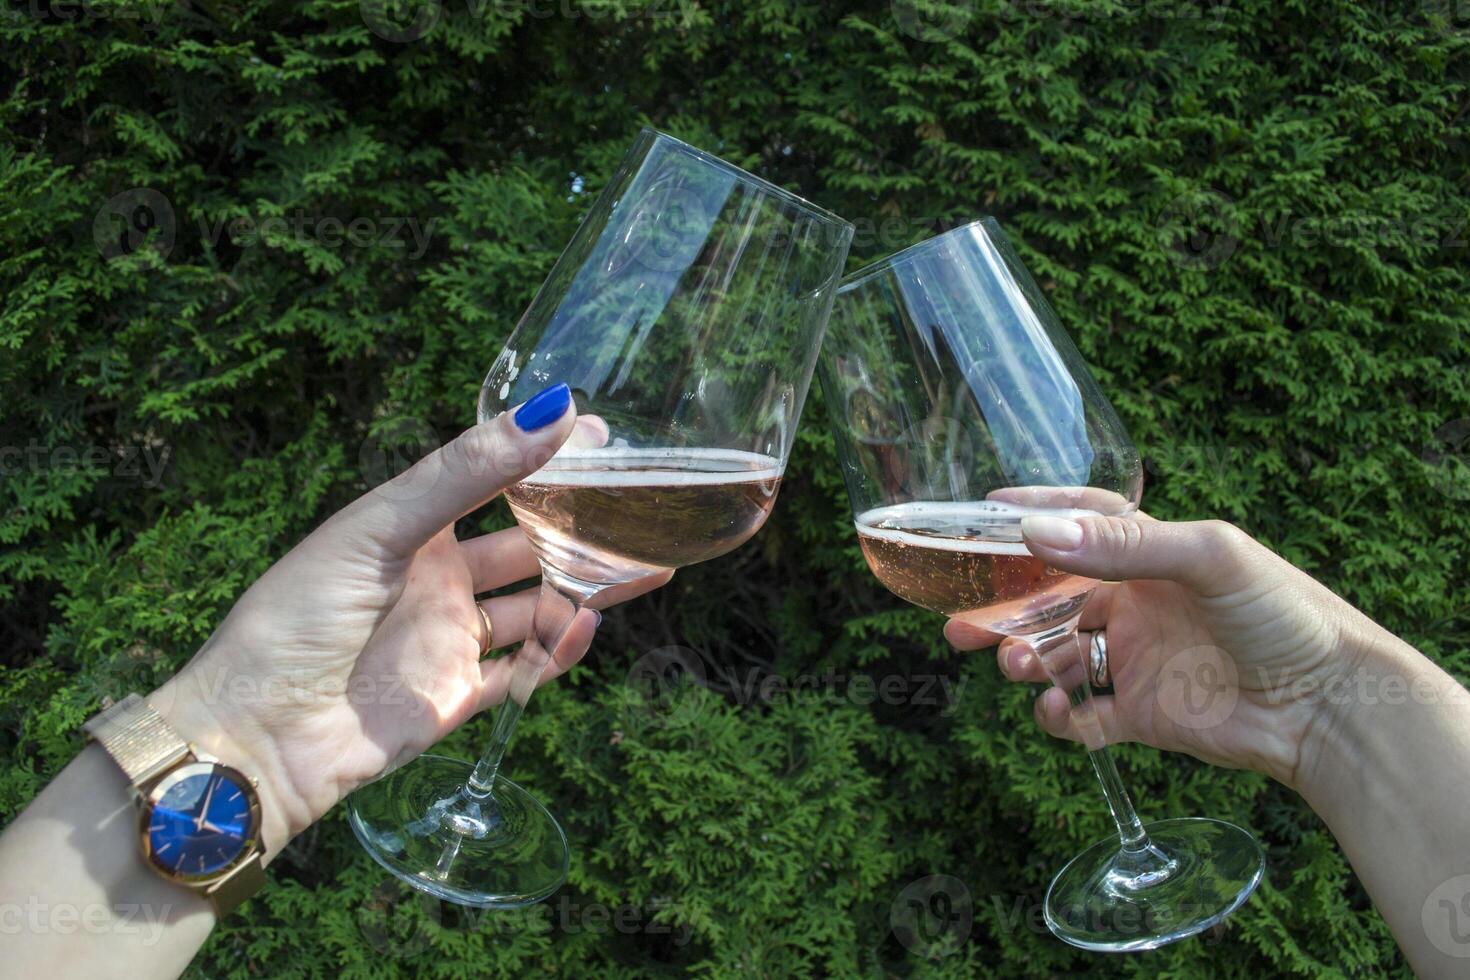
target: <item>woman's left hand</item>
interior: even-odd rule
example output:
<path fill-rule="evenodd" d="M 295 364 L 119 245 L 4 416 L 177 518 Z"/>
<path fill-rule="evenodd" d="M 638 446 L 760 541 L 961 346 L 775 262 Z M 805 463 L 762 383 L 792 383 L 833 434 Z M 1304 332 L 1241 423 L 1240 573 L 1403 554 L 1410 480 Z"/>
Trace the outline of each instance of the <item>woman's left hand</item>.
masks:
<path fill-rule="evenodd" d="M 422 752 L 476 713 L 505 699 L 515 655 L 482 662 L 488 620 L 496 648 L 520 642 L 529 630 L 538 588 L 482 602 L 483 619 L 473 596 L 539 574 L 538 562 L 519 528 L 456 541 L 453 523 L 543 464 L 579 424 L 570 405 L 559 417 L 531 432 L 517 428 L 512 411 L 479 425 L 335 514 L 254 583 L 191 662 L 148 699 L 186 739 L 259 780 L 268 857 L 355 788 Z M 543 683 L 568 669 L 585 653 L 601 615 L 588 609 L 567 624 L 542 675 Z M 667 574 L 627 584 L 597 604 L 630 598 L 667 582 Z M 579 425 L 594 430 L 599 421 L 588 417 Z"/>

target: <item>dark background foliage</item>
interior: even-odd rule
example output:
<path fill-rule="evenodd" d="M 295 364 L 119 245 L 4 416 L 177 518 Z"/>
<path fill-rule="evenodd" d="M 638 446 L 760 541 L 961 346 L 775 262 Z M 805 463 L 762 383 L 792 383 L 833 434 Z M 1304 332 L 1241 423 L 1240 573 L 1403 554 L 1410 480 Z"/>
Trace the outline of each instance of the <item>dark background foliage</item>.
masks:
<path fill-rule="evenodd" d="M 184 662 L 250 580 L 333 509 L 469 423 L 481 376 L 637 127 L 649 122 L 807 195 L 858 223 L 852 266 L 985 212 L 1006 223 L 1149 459 L 1145 506 L 1160 517 L 1218 516 L 1237 522 L 1465 677 L 1467 383 L 1467 21 L 1455 0 L 963 0 L 959 3 L 672 0 L 425 0 L 386 9 L 373 0 L 185 0 L 176 4 L 11 0 L 0 19 L 0 464 L 0 812 L 10 818 L 80 746 L 77 727 L 105 695 L 149 687 Z M 1040 926 L 1039 905 L 1052 872 L 1108 826 L 1084 755 L 1035 731 L 1026 691 L 1001 684 L 989 655 L 956 656 L 940 642 L 937 618 L 902 607 L 861 568 L 817 396 L 812 397 L 777 514 L 755 542 L 611 616 L 587 665 L 536 698 L 512 753 L 512 768 L 564 818 L 575 853 L 571 882 L 549 907 L 526 915 L 474 915 L 412 898 L 359 852 L 338 811 L 296 841 L 270 870 L 274 885 L 218 930 L 196 964 L 201 976 L 1039 975 L 1340 976 L 1406 972 L 1385 928 L 1327 833 L 1295 795 L 1260 778 L 1138 748 L 1119 753 L 1144 817 L 1205 813 L 1250 826 L 1269 846 L 1268 880 L 1249 905 L 1214 933 L 1144 957 L 1098 958 L 1063 947 Z M 931 943 L 893 926 L 913 883 L 938 873 L 969 914 Z M 642 657 L 673 645 L 697 652 L 707 684 L 654 698 L 627 679 Z M 860 679 L 942 677 L 954 693 L 867 698 Z M 483 724 L 441 748 L 469 758 Z M 495 503 L 465 533 L 509 522 Z"/>

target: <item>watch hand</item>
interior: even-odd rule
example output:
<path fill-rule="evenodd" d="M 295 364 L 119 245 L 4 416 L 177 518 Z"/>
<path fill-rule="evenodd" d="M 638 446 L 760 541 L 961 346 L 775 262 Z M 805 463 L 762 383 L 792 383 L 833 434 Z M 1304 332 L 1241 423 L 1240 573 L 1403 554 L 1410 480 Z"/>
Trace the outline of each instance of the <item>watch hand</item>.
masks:
<path fill-rule="evenodd" d="M 200 830 L 207 830 L 216 833 L 226 833 L 225 830 L 215 825 L 206 819 L 202 819 L 201 822 Z"/>
<path fill-rule="evenodd" d="M 210 781 L 204 800 L 195 819 L 195 828 L 196 832 L 202 830 L 205 818 L 214 790 L 220 781 L 216 778 Z"/>

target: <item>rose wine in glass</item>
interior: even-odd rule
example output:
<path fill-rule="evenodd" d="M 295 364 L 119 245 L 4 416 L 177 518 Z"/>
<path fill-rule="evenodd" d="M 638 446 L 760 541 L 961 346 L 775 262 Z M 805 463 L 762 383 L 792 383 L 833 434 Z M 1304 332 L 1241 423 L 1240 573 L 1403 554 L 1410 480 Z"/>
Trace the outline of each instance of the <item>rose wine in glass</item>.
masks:
<path fill-rule="evenodd" d="M 1097 717 L 1076 624 L 1097 582 L 1050 567 L 1028 552 L 1020 522 L 1030 515 L 1131 517 L 1142 494 L 1140 459 L 1121 423 L 997 223 L 988 219 L 958 228 L 869 266 L 844 281 L 833 311 L 821 364 L 821 378 L 863 554 L 879 582 L 908 602 L 1029 643 L 1055 684 L 1070 694 L 1073 720 L 1087 746 L 1117 830 L 1117 838 L 1096 843 L 1071 861 L 1051 883 L 1044 907 L 1047 924 L 1058 937 L 1081 948 L 1114 951 L 1152 948 L 1199 932 L 1219 922 L 1249 897 L 1263 872 L 1263 854 L 1251 834 L 1231 824 L 1202 818 L 1141 823 L 1111 759 Z"/>
<path fill-rule="evenodd" d="M 571 622 L 583 608 L 599 608 L 620 585 L 724 554 L 754 536 L 772 511 L 853 231 L 851 224 L 771 184 L 667 135 L 644 129 L 598 198 L 484 378 L 476 414 L 481 422 L 496 417 L 552 383 L 569 385 L 580 417 L 574 436 L 542 466 L 504 494 L 541 563 L 542 587 L 524 645 L 514 654 L 507 698 L 499 708 L 487 746 L 476 765 L 427 754 L 352 794 L 350 824 L 374 859 L 414 887 L 450 901 L 477 907 L 514 908 L 547 898 L 567 877 L 570 854 L 563 829 L 542 804 L 500 770 L 517 723 L 547 665 L 562 658 Z"/>
<path fill-rule="evenodd" d="M 717 557 L 744 543 L 761 527 L 773 508 L 784 468 L 779 459 L 747 451 L 704 449 L 596 449 L 559 454 L 549 464 L 505 493 L 514 515 L 537 551 L 562 573 L 587 582 L 620 583 Z"/>
<path fill-rule="evenodd" d="M 992 502 L 911 502 L 872 509 L 858 516 L 855 523 L 862 552 L 872 572 L 886 588 L 912 604 L 951 616 L 959 616 L 975 626 L 995 632 L 1006 632 L 1008 626 L 1033 622 L 1042 613 L 1061 621 L 1079 611 L 1098 582 L 1055 569 L 1031 555 L 1020 539 L 1020 519 L 1030 513 L 1075 517 L 1092 516 L 1092 512 L 1077 510 L 1045 510 Z"/>

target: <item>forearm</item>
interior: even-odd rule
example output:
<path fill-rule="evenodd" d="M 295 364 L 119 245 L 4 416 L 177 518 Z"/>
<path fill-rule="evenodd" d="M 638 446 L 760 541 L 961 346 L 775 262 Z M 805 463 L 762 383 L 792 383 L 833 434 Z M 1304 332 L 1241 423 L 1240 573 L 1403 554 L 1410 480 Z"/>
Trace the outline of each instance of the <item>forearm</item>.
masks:
<path fill-rule="evenodd" d="M 99 743 L 88 744 L 0 836 L 0 962 L 36 967 L 16 974 L 44 976 L 43 967 L 61 967 L 61 976 L 175 976 L 183 971 L 217 920 L 213 906 L 202 896 L 150 870 L 140 850 L 140 817 L 123 770 Z M 212 712 L 198 680 L 189 681 L 187 669 L 147 698 L 177 735 L 198 751 L 236 766 L 255 779 L 262 812 L 263 863 L 275 855 L 293 833 L 288 815 L 302 810 L 298 800 L 283 788 L 277 766 L 269 765 L 270 754 L 246 749 L 265 740 L 232 737 Z"/>
<path fill-rule="evenodd" d="M 1425 977 L 1462 977 L 1470 965 L 1470 883 L 1470 729 L 1470 694 L 1428 659 L 1386 633 L 1367 637 L 1357 651 L 1358 667 L 1339 704 L 1332 705 L 1312 735 L 1298 784 L 1304 796 L 1333 832 L 1418 975 Z"/>
<path fill-rule="evenodd" d="M 180 975 L 207 937 L 216 919 L 207 901 L 151 872 L 144 864 L 138 848 L 138 812 L 131 802 L 124 774 L 98 745 L 90 745 L 60 773 L 0 836 L 0 961 L 13 976 L 118 976 L 159 977 Z"/>

